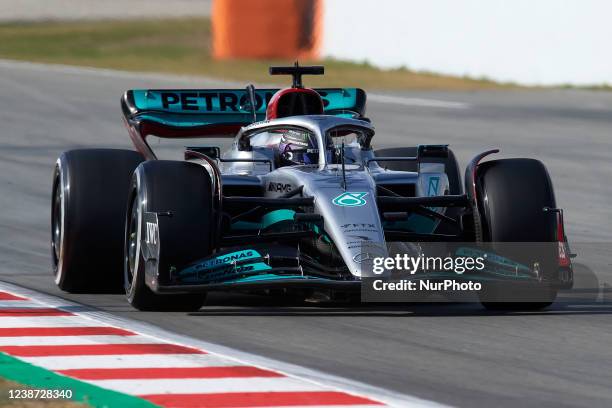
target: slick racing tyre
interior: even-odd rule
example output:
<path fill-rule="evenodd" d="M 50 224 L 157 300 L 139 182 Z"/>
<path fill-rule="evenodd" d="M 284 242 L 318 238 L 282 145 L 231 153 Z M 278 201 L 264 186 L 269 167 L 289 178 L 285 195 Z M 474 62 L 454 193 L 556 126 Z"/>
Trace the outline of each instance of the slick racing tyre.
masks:
<path fill-rule="evenodd" d="M 140 310 L 161 311 L 196 311 L 203 305 L 206 298 L 206 294 L 156 294 L 146 283 L 145 271 L 156 277 L 159 284 L 168 284 L 171 270 L 177 270 L 193 261 L 205 257 L 211 253 L 212 243 L 210 228 L 212 217 L 212 200 L 213 196 L 210 176 L 205 168 L 197 164 L 188 162 L 155 160 L 142 163 L 136 170 L 133 177 L 125 226 L 125 245 L 124 272 L 125 290 L 128 301 L 134 307 Z M 145 260 L 144 251 L 148 232 L 142 219 L 152 213 L 158 214 L 157 237 L 155 237 L 159 250 L 156 260 Z"/>
<path fill-rule="evenodd" d="M 55 282 L 62 290 L 73 293 L 98 292 L 119 292 L 122 287 L 123 247 L 124 219 L 131 176 L 135 168 L 143 161 L 143 157 L 136 151 L 107 149 L 85 149 L 67 151 L 61 155 L 56 164 L 53 179 L 51 222 L 51 250 Z"/>
<path fill-rule="evenodd" d="M 552 183 L 545 167 L 540 161 L 532 159 L 504 159 L 489 161 L 479 165 L 476 183 L 485 241 L 496 243 L 512 242 L 545 243 L 556 241 L 556 217 L 554 213 L 544 211 L 544 207 L 555 208 L 556 206 Z M 496 284 L 488 288 L 487 300 L 495 299 L 495 301 L 482 301 L 483 306 L 489 309 L 510 309 L 533 310 L 545 308 L 554 302 L 558 290 L 551 285 L 549 277 L 554 274 L 557 267 L 556 250 L 553 245 L 545 245 L 544 249 L 539 250 L 542 254 L 543 263 L 542 267 L 545 279 L 541 282 L 525 286 L 525 284 Z M 515 248 L 515 259 L 527 262 L 525 247 Z M 531 300 L 522 302 L 521 297 Z"/>

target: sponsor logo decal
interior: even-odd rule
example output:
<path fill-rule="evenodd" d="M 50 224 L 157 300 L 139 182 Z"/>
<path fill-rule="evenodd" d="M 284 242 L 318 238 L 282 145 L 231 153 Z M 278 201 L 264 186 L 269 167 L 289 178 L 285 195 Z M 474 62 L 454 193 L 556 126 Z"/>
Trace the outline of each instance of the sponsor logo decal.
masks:
<path fill-rule="evenodd" d="M 251 250 L 244 250 L 223 255 L 203 262 L 195 266 L 196 269 L 207 269 L 229 264 L 247 259 L 251 259 L 256 258 L 261 256 L 257 251 Z"/>
<path fill-rule="evenodd" d="M 158 226 L 156 223 L 152 222 L 146 222 L 146 243 L 149 244 L 156 245 L 157 243 L 158 231 Z"/>
<path fill-rule="evenodd" d="M 213 112 L 217 111 L 224 112 L 231 111 L 235 112 L 244 111 L 242 108 L 248 101 L 248 96 L 246 93 L 230 92 L 161 92 L 161 100 L 162 108 L 168 110 L 176 110 L 177 108 L 184 111 L 200 111 Z M 268 101 L 274 95 L 270 91 L 264 95 L 265 101 L 260 94 L 255 93 L 256 105 L 256 110 L 259 111 L 266 106 Z"/>
<path fill-rule="evenodd" d="M 349 223 L 341 225 L 343 232 L 348 234 L 351 233 L 364 233 L 373 232 L 375 233 L 379 231 L 376 227 L 376 225 L 372 223 Z"/>
<path fill-rule="evenodd" d="M 368 261 L 373 261 L 377 256 L 377 255 L 369 253 L 370 252 L 363 252 L 353 256 L 353 260 L 357 263 L 362 263 Z"/>
<path fill-rule="evenodd" d="M 152 91 L 147 92 L 147 98 L 153 100 L 157 99 L 158 94 L 160 100 L 155 105 L 161 104 L 161 109 L 165 110 L 174 111 L 221 112 L 250 112 L 250 109 L 244 108 L 250 104 L 249 96 L 246 92 L 229 90 L 219 92 L 211 91 L 163 91 L 159 93 Z M 257 91 L 255 94 L 256 110 L 259 114 L 265 112 L 267 106 L 276 91 L 269 90 L 265 91 Z M 321 95 L 326 108 L 330 103 L 326 98 L 327 93 L 322 91 Z"/>
<path fill-rule="evenodd" d="M 286 184 L 274 182 L 270 182 L 268 187 L 268 191 L 270 192 L 274 192 L 287 193 L 292 191 L 292 187 L 291 184 Z"/>
<path fill-rule="evenodd" d="M 256 262 L 251 264 L 233 266 L 235 265 L 229 265 L 225 266 L 221 269 L 210 272 L 200 271 L 197 277 L 200 281 L 200 283 L 210 283 L 221 282 L 240 277 L 251 272 L 257 272 L 271 269 L 270 266 L 262 262 Z"/>
<path fill-rule="evenodd" d="M 371 223 L 347 223 L 340 226 L 346 231 L 344 232 L 346 232 L 354 230 L 365 229 L 370 229 L 375 228 L 375 224 Z"/>
<path fill-rule="evenodd" d="M 268 265 L 262 262 L 257 262 L 261 255 L 257 250 L 242 250 L 218 256 L 214 258 L 201 261 L 179 272 L 180 279 L 185 282 L 194 282 L 194 278 L 198 283 L 211 283 L 216 281 L 220 281 L 246 273 L 270 269 Z M 250 261 L 255 263 L 248 263 Z"/>
<path fill-rule="evenodd" d="M 429 180 L 428 192 L 428 196 L 436 196 L 438 191 L 439 184 L 440 178 L 438 177 L 431 177 Z"/>
<path fill-rule="evenodd" d="M 345 192 L 336 197 L 332 201 L 332 203 L 338 206 L 347 207 L 358 207 L 363 206 L 368 202 L 363 198 L 369 193 L 365 192 Z"/>

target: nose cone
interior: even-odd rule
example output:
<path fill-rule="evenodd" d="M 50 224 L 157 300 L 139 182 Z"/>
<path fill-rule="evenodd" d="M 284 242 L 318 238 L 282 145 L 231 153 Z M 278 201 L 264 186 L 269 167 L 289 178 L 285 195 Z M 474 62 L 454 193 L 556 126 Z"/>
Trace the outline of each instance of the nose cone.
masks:
<path fill-rule="evenodd" d="M 377 206 L 375 193 L 369 180 L 352 180 L 348 185 L 349 187 L 345 190 L 340 187 L 325 187 L 317 190 L 315 196 L 315 210 L 324 217 L 326 231 L 335 244 L 344 261 L 353 275 L 359 277 L 370 272 L 361 270 L 371 264 L 372 258 L 388 256 L 383 231 Z"/>

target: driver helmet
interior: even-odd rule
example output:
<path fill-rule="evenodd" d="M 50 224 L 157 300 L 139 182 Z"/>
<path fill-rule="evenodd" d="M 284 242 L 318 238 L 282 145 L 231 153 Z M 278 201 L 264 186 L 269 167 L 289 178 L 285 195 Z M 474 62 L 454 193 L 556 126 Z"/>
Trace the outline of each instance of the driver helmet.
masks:
<path fill-rule="evenodd" d="M 319 150 L 315 135 L 309 132 L 292 129 L 284 131 L 279 144 L 279 156 L 281 166 L 301 164 L 318 164 L 319 158 Z"/>

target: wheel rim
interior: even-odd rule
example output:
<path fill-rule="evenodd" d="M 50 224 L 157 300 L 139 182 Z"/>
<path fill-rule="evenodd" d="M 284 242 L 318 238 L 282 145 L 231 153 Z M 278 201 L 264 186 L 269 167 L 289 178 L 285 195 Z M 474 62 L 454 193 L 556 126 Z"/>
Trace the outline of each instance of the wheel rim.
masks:
<path fill-rule="evenodd" d="M 127 246 L 126 251 L 126 260 L 125 258 L 127 272 L 126 277 L 129 288 L 132 284 L 136 271 L 136 264 L 138 253 L 137 249 L 138 239 L 138 206 L 136 197 L 133 198 L 131 205 L 130 216 L 127 230 L 126 231 L 127 234 L 126 239 Z"/>
<path fill-rule="evenodd" d="M 53 196 L 52 219 L 52 227 L 51 231 L 52 233 L 51 242 L 55 265 L 58 265 L 60 259 L 61 253 L 62 225 L 62 196 L 63 194 L 60 180 L 58 179 L 55 184 L 55 190 Z"/>

